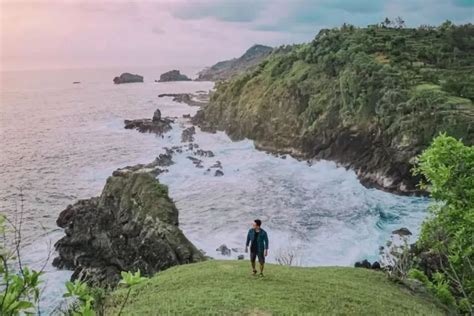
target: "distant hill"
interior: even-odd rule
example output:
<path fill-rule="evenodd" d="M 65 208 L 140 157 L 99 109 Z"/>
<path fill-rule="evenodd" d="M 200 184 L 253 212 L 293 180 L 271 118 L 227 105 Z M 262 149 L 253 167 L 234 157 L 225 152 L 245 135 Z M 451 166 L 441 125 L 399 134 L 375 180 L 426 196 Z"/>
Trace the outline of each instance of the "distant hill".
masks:
<path fill-rule="evenodd" d="M 197 81 L 212 81 L 227 80 L 233 76 L 244 72 L 253 68 L 272 52 L 273 48 L 266 46 L 257 44 L 249 48 L 241 57 L 219 62 L 212 66 L 201 71 L 198 75 Z"/>

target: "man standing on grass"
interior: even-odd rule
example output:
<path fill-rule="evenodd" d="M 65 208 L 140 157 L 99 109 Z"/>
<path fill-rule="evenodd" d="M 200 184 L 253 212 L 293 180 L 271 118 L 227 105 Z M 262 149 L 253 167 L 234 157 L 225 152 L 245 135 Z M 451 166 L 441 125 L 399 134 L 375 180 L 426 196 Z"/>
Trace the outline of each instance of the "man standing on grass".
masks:
<path fill-rule="evenodd" d="M 260 276 L 263 276 L 263 272 L 265 260 L 265 258 L 268 254 L 268 247 L 269 243 L 268 238 L 266 231 L 261 228 L 261 220 L 257 219 L 252 223 L 252 227 L 249 231 L 247 236 L 245 252 L 248 252 L 248 247 L 250 243 L 250 259 L 254 276 L 257 272 L 255 264 L 256 257 L 257 257 L 260 265 Z"/>

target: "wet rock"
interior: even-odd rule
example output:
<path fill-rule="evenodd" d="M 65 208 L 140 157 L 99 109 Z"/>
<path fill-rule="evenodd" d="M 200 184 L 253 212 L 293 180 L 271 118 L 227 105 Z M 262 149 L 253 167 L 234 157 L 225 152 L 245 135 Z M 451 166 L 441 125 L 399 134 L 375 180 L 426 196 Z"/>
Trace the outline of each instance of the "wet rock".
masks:
<path fill-rule="evenodd" d="M 143 82 L 143 76 L 138 75 L 129 73 L 122 73 L 119 77 L 115 77 L 113 80 L 114 84 L 132 83 L 137 82 Z"/>
<path fill-rule="evenodd" d="M 115 176 L 123 176 L 127 174 L 136 173 L 148 173 L 156 177 L 158 175 L 164 172 L 167 172 L 167 170 L 158 168 L 158 163 L 157 165 L 156 159 L 154 162 L 147 164 L 138 164 L 117 169 L 117 170 L 113 171 L 112 175 Z"/>
<path fill-rule="evenodd" d="M 392 234 L 395 234 L 401 236 L 407 236 L 412 235 L 412 234 L 408 228 L 402 227 L 402 228 L 392 231 Z"/>
<path fill-rule="evenodd" d="M 222 169 L 222 165 L 220 161 L 216 161 L 210 168 L 215 168 Z"/>
<path fill-rule="evenodd" d="M 153 116 L 152 120 L 153 122 L 157 122 L 161 121 L 161 111 L 158 109 L 156 109 Z"/>
<path fill-rule="evenodd" d="M 206 105 L 209 101 L 209 96 L 208 94 L 204 95 L 196 95 L 188 93 L 180 93 L 176 94 L 168 93 L 164 93 L 166 94 L 161 94 L 157 96 L 160 97 L 172 97 L 174 102 L 183 103 L 184 103 L 190 106 L 202 106 Z"/>
<path fill-rule="evenodd" d="M 244 260 L 244 255 L 238 255 L 237 258 L 239 260 Z"/>
<path fill-rule="evenodd" d="M 160 75 L 159 83 L 160 82 L 180 81 L 191 81 L 191 79 L 186 76 L 187 75 L 181 74 L 179 70 L 171 70 Z"/>
<path fill-rule="evenodd" d="M 224 244 L 223 244 L 217 248 L 216 251 L 221 253 L 222 255 L 229 256 L 231 255 L 231 249 L 230 249 Z"/>
<path fill-rule="evenodd" d="M 181 138 L 181 142 L 193 142 L 194 140 L 194 136 L 196 132 L 194 126 L 187 128 L 182 131 Z"/>
<path fill-rule="evenodd" d="M 73 84 L 80 84 L 82 82 L 78 81 L 74 81 Z"/>
<path fill-rule="evenodd" d="M 115 286 L 120 279 L 120 271 L 141 271 L 144 275 L 149 276 L 174 265 L 201 261 L 205 258 L 184 235 L 178 226 L 178 210 L 168 195 L 167 188 L 159 183 L 157 179 L 147 172 L 125 172 L 108 178 L 101 195 L 87 200 L 81 200 L 67 207 L 58 217 L 57 224 L 65 230 L 65 236 L 54 245 L 58 254 L 53 263 L 55 267 L 75 270 L 71 279 L 82 279 L 95 286 Z"/>
<path fill-rule="evenodd" d="M 191 118 L 191 115 L 189 114 L 183 114 L 183 116 L 181 117 L 186 118 Z"/>
<path fill-rule="evenodd" d="M 219 177 L 224 175 L 223 171 L 222 171 L 218 169 L 217 171 L 216 169 L 214 176 Z"/>
<path fill-rule="evenodd" d="M 202 164 L 202 160 L 196 158 L 191 156 L 188 156 L 187 158 L 192 161 L 195 166 L 195 167 L 200 168 L 204 168 L 204 166 Z"/>
<path fill-rule="evenodd" d="M 205 150 L 199 149 L 193 153 L 196 154 L 194 155 L 205 157 L 214 157 L 214 153 L 212 151 L 208 150 Z"/>
<path fill-rule="evenodd" d="M 162 135 L 172 129 L 171 123 L 173 123 L 173 120 L 168 118 L 161 118 L 161 113 L 158 108 L 154 113 L 154 114 L 152 119 L 142 119 L 128 120 L 124 120 L 125 129 L 136 129 L 140 132 L 145 133 L 147 132 Z"/>
<path fill-rule="evenodd" d="M 172 158 L 172 155 L 168 152 L 164 154 L 160 154 L 155 160 L 158 166 L 169 166 L 175 163 L 173 162 Z"/>

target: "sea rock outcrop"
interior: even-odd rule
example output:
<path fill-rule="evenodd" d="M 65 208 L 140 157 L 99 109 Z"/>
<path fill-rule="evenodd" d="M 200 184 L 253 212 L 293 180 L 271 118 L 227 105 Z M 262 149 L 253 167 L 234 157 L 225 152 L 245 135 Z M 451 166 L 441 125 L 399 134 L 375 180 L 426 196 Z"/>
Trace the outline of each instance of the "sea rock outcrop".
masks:
<path fill-rule="evenodd" d="M 209 94 L 207 93 L 194 94 L 188 93 L 166 93 L 162 94 L 157 95 L 159 98 L 166 97 L 172 97 L 174 102 L 183 103 L 184 103 L 190 106 L 198 106 L 200 107 L 206 105 L 209 101 Z"/>
<path fill-rule="evenodd" d="M 113 80 L 114 84 L 132 83 L 137 82 L 143 82 L 144 77 L 136 74 L 126 73 L 122 73 L 119 77 L 115 77 Z"/>
<path fill-rule="evenodd" d="M 154 113 L 152 119 L 144 119 L 124 120 L 124 129 L 136 129 L 140 132 L 145 133 L 147 132 L 156 134 L 161 135 L 167 132 L 172 129 L 171 123 L 173 123 L 173 120 L 169 118 L 162 118 L 161 112 L 158 108 Z"/>
<path fill-rule="evenodd" d="M 105 286 L 115 286 L 119 280 L 121 271 L 141 271 L 145 276 L 150 276 L 157 272 L 175 265 L 196 262 L 206 259 L 201 253 L 184 235 L 178 225 L 178 211 L 173 201 L 168 195 L 167 187 L 163 185 L 149 172 L 138 169 L 134 171 L 119 172 L 108 178 L 101 196 L 79 201 L 61 212 L 57 220 L 58 226 L 65 229 L 65 236 L 54 245 L 59 256 L 53 260 L 53 265 L 59 268 L 74 269 L 72 279 L 86 280 L 90 285 Z"/>
<path fill-rule="evenodd" d="M 160 75 L 159 83 L 160 82 L 180 81 L 191 81 L 191 79 L 186 76 L 187 75 L 181 74 L 179 70 L 171 70 Z"/>

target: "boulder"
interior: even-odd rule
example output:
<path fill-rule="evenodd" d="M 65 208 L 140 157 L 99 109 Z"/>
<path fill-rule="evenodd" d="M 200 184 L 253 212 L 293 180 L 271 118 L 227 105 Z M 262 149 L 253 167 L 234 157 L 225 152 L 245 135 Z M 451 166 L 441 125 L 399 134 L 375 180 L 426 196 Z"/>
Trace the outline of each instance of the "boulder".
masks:
<path fill-rule="evenodd" d="M 407 236 L 412 235 L 411 231 L 407 228 L 406 227 L 402 227 L 402 228 L 392 231 L 392 234 L 395 234 L 401 236 Z"/>
<path fill-rule="evenodd" d="M 222 169 L 222 163 L 220 161 L 216 161 L 210 168 L 213 168 Z"/>
<path fill-rule="evenodd" d="M 223 171 L 219 169 L 217 171 L 216 169 L 214 176 L 219 177 L 224 175 Z"/>
<path fill-rule="evenodd" d="M 153 123 L 154 122 L 158 122 L 161 121 L 161 111 L 158 109 L 156 109 L 152 118 Z"/>
<path fill-rule="evenodd" d="M 244 260 L 244 255 L 238 255 L 237 259 L 240 260 Z"/>
<path fill-rule="evenodd" d="M 377 270 L 381 269 L 381 266 L 379 262 L 378 261 L 374 261 L 376 262 L 373 262 L 371 268 L 375 270 Z"/>
<path fill-rule="evenodd" d="M 214 153 L 212 151 L 208 150 L 206 150 L 198 149 L 194 154 L 199 156 L 206 157 L 214 157 Z"/>
<path fill-rule="evenodd" d="M 194 136 L 196 132 L 194 126 L 187 128 L 182 131 L 181 138 L 181 142 L 193 142 L 194 140 Z"/>
<path fill-rule="evenodd" d="M 217 248 L 216 251 L 221 253 L 222 255 L 229 256 L 231 255 L 231 249 L 230 249 L 224 244 L 223 244 Z"/>
<path fill-rule="evenodd" d="M 172 155 L 168 152 L 164 154 L 160 154 L 155 160 L 157 165 L 160 166 L 169 166 L 174 164 L 173 160 L 172 159 Z"/>
<path fill-rule="evenodd" d="M 122 73 L 119 77 L 115 77 L 113 80 L 114 84 L 132 83 L 137 82 L 143 82 L 143 76 L 138 75 L 136 74 L 126 73 Z"/>
<path fill-rule="evenodd" d="M 171 70 L 160 75 L 160 78 L 158 82 L 162 82 L 179 81 L 191 81 L 191 79 L 186 76 L 187 75 L 181 74 L 179 70 Z"/>
<path fill-rule="evenodd" d="M 154 176 L 147 172 L 126 172 L 109 177 L 100 196 L 77 202 L 67 207 L 59 216 L 57 222 L 59 227 L 64 228 L 65 235 L 54 245 L 58 255 L 52 263 L 55 267 L 75 270 L 71 278 L 83 280 L 94 286 L 115 286 L 120 279 L 120 271 L 141 271 L 143 275 L 150 276 L 171 266 L 204 260 L 204 256 L 184 235 L 178 225 L 178 210 L 170 197 L 166 186 L 160 184 Z"/>

